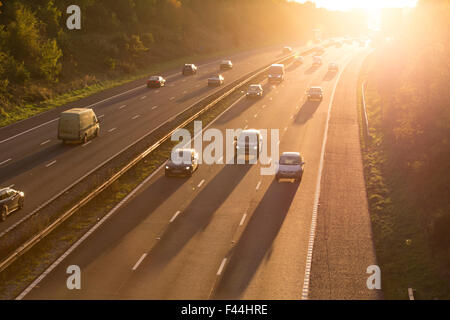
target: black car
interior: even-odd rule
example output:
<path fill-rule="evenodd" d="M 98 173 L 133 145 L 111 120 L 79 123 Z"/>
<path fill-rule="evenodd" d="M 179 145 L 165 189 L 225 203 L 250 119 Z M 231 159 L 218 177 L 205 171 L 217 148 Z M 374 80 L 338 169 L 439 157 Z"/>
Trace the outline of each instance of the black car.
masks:
<path fill-rule="evenodd" d="M 177 149 L 172 152 L 171 158 L 167 162 L 165 168 L 165 177 L 174 176 L 191 176 L 194 171 L 198 168 L 199 154 L 193 149 Z"/>
<path fill-rule="evenodd" d="M 22 208 L 24 204 L 24 193 L 20 191 L 15 190 L 11 188 L 2 188 L 0 191 L 0 217 L 1 221 L 5 221 L 8 215 L 9 215 L 13 212 Z"/>
<path fill-rule="evenodd" d="M 308 101 L 322 101 L 323 97 L 323 91 L 321 87 L 312 87 L 308 89 L 306 92 Z"/>
<path fill-rule="evenodd" d="M 197 73 L 197 67 L 193 64 L 186 64 L 183 66 L 182 73 L 184 75 L 192 75 Z"/>

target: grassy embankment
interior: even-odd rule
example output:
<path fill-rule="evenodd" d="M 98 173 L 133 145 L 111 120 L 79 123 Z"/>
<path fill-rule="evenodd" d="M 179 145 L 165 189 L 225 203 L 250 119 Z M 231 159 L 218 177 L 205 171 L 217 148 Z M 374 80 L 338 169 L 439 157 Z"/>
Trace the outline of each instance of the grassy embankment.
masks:
<path fill-rule="evenodd" d="M 358 94 L 361 138 L 366 185 L 377 258 L 382 274 L 382 289 L 386 299 L 408 299 L 408 288 L 415 288 L 415 299 L 449 299 L 449 276 L 447 268 L 449 259 L 448 251 L 435 249 L 429 239 L 429 233 L 423 223 L 421 209 L 416 206 L 411 194 L 402 177 L 408 174 L 409 167 L 398 167 L 393 160 L 399 156 L 392 148 L 391 142 L 386 136 L 385 128 L 382 123 L 382 111 L 384 107 L 374 77 L 375 54 L 371 54 L 364 63 L 360 73 Z M 365 97 L 369 126 L 369 138 L 365 134 L 362 102 L 361 95 L 361 84 L 366 81 Z"/>

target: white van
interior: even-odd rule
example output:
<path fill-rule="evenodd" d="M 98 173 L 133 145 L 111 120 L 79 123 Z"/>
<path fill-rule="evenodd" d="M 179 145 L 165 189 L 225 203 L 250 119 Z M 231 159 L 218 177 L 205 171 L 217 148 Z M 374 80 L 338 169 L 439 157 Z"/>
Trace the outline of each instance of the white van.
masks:
<path fill-rule="evenodd" d="M 88 139 L 98 136 L 100 128 L 99 126 L 99 122 L 93 110 L 86 108 L 74 108 L 69 110 L 62 112 L 59 120 L 58 131 L 58 139 L 63 141 L 63 143 L 70 142 L 79 142 L 86 143 Z"/>

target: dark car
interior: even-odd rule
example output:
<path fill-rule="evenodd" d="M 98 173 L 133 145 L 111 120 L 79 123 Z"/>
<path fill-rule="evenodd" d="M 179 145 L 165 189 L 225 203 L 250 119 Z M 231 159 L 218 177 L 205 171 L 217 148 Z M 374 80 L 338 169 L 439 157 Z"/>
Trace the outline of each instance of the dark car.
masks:
<path fill-rule="evenodd" d="M 247 91 L 246 96 L 249 98 L 255 98 L 253 97 L 261 98 L 263 94 L 263 89 L 261 85 L 259 84 L 254 84 L 250 85 Z"/>
<path fill-rule="evenodd" d="M 338 72 L 339 68 L 337 63 L 329 63 L 328 68 L 328 72 L 334 73 Z"/>
<path fill-rule="evenodd" d="M 321 101 L 323 98 L 323 91 L 321 87 L 312 87 L 306 92 L 308 100 L 309 101 Z"/>
<path fill-rule="evenodd" d="M 197 73 L 197 66 L 196 66 L 193 64 L 186 64 L 183 66 L 182 73 L 184 75 L 192 75 Z"/>
<path fill-rule="evenodd" d="M 174 176 L 191 176 L 194 171 L 198 168 L 199 154 L 193 149 L 175 149 L 172 153 L 171 158 L 167 162 L 165 168 L 165 177 Z"/>
<path fill-rule="evenodd" d="M 229 60 L 223 60 L 220 64 L 220 70 L 228 70 L 233 68 L 233 65 L 231 61 Z"/>
<path fill-rule="evenodd" d="M 20 191 L 15 190 L 11 188 L 2 188 L 0 191 L 0 220 L 5 221 L 8 215 L 9 215 L 13 212 L 22 208 L 24 204 L 24 193 Z"/>
<path fill-rule="evenodd" d="M 166 80 L 161 76 L 151 76 L 147 81 L 147 87 L 151 88 L 152 87 L 160 87 L 165 86 L 165 84 Z"/>

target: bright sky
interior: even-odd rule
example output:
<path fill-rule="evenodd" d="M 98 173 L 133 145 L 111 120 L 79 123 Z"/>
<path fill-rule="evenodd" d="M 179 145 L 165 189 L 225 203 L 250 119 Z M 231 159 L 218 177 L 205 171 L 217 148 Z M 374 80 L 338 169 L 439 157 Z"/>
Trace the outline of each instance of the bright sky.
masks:
<path fill-rule="evenodd" d="M 332 10 L 348 10 L 356 8 L 360 8 L 370 10 L 374 9 L 387 8 L 398 8 L 413 7 L 417 4 L 417 0 L 294 0 L 302 3 L 307 1 L 314 2 L 317 7 L 321 7 L 326 8 Z"/>

